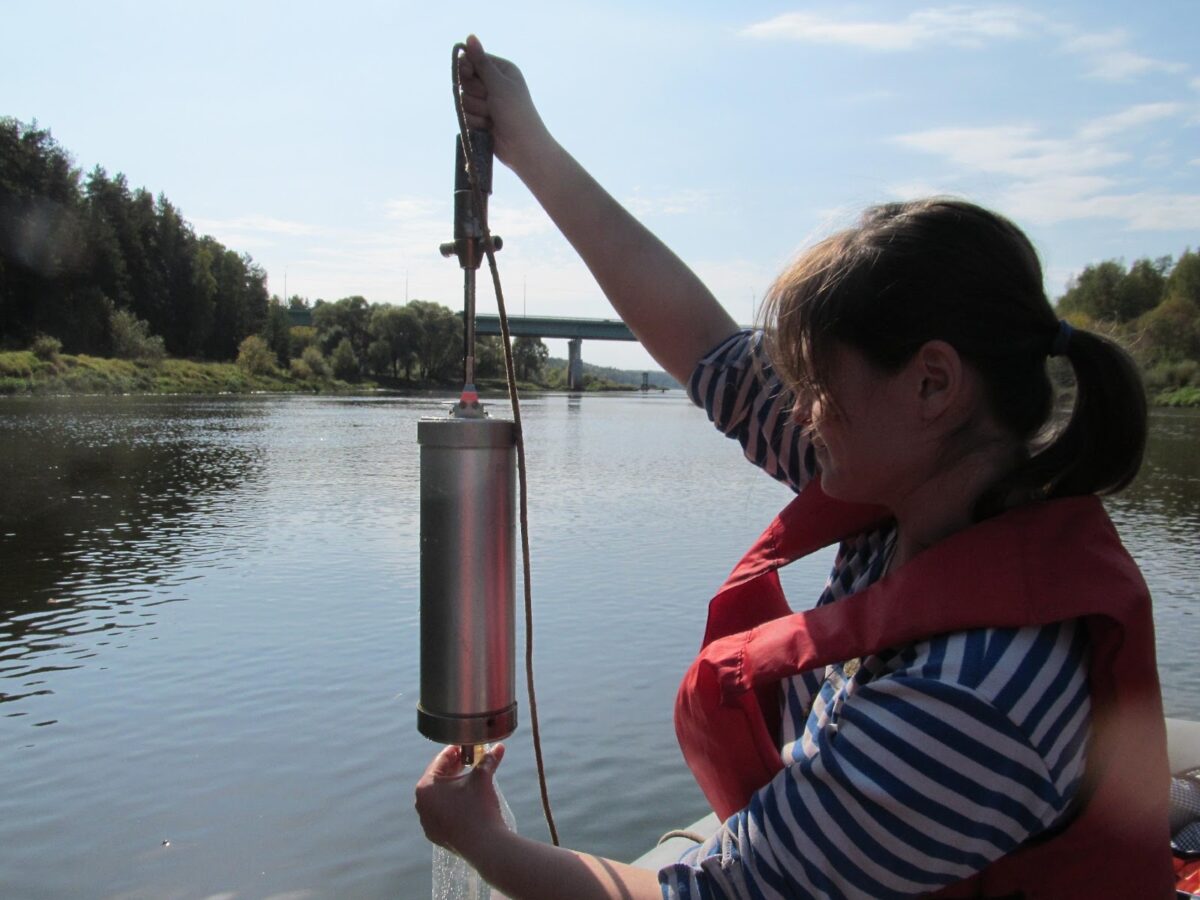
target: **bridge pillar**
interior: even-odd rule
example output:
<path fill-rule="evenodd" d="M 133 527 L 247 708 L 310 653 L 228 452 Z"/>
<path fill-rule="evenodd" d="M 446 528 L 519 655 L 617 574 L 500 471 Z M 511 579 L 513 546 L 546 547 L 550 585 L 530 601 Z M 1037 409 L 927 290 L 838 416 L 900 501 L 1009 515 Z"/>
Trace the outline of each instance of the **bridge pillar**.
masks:
<path fill-rule="evenodd" d="M 582 338 L 571 338 L 568 343 L 567 390 L 572 391 L 582 391 L 582 361 L 581 354 Z"/>

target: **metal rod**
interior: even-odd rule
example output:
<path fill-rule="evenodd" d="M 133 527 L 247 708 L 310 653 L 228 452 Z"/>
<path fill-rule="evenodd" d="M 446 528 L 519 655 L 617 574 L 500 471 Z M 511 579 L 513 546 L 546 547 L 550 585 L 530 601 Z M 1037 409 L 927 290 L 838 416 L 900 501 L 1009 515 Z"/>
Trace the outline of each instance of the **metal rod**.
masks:
<path fill-rule="evenodd" d="M 464 385 L 474 385 L 475 363 L 476 325 L 475 319 L 476 297 L 476 269 L 464 267 Z"/>

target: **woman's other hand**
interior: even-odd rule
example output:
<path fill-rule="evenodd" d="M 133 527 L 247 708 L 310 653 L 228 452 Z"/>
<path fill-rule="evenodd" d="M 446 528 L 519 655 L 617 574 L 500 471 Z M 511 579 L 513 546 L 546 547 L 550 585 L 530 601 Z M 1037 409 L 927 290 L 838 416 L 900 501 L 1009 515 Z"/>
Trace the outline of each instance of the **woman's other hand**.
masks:
<path fill-rule="evenodd" d="M 415 788 L 415 806 L 426 836 L 432 842 L 452 850 L 467 859 L 474 839 L 493 833 L 495 829 L 506 830 L 493 782 L 494 774 L 504 754 L 504 745 L 497 744 L 485 753 L 479 764 L 468 770 L 463 764 L 459 746 L 449 746 L 440 751 L 425 771 Z"/>

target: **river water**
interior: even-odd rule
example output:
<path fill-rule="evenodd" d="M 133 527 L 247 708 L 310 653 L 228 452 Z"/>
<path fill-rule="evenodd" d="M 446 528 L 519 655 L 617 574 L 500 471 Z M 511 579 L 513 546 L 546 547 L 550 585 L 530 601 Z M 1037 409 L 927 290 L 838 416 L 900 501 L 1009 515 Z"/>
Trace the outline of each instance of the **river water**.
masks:
<path fill-rule="evenodd" d="M 443 412 L 439 399 L 274 397 L 8 399 L 0 403 L 0 892 L 4 898 L 428 898 L 430 855 L 412 811 L 412 786 L 436 748 L 414 729 L 418 668 L 418 418 Z M 552 802 L 564 843 L 619 858 L 634 858 L 664 831 L 697 819 L 704 804 L 679 758 L 670 719 L 675 687 L 701 636 L 706 598 L 789 493 L 746 464 L 679 392 L 667 394 L 530 398 L 526 403 L 539 703 Z M 1156 412 L 1147 463 L 1136 485 L 1108 506 L 1155 594 L 1160 663 L 1167 713 L 1200 720 L 1200 669 L 1193 665 L 1200 629 L 1200 416 L 1193 412 Z M 499 776 L 522 833 L 544 838 L 523 697 L 521 722 Z M 784 580 L 800 606 L 821 589 L 829 555 L 791 567 Z"/>

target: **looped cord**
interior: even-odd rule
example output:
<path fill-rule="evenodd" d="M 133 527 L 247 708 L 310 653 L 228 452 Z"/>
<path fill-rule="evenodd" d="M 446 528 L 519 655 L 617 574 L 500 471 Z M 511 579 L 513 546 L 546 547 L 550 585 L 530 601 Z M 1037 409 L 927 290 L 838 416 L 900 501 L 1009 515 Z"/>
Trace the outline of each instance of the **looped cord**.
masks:
<path fill-rule="evenodd" d="M 1071 338 L 1074 333 L 1074 329 L 1065 319 L 1059 319 L 1058 328 L 1054 336 L 1048 354 L 1052 357 L 1067 355 Z"/>
<path fill-rule="evenodd" d="M 516 440 L 519 513 L 525 621 L 525 662 L 527 691 L 529 698 L 532 740 L 544 815 L 552 844 L 559 847 L 559 837 L 550 804 L 542 749 L 533 668 L 533 624 L 529 527 L 528 522 L 528 486 L 524 436 L 512 349 L 512 342 L 503 292 L 495 256 L 495 248 L 488 224 L 485 220 L 481 224 L 482 242 L 492 278 L 501 330 L 501 337 Z M 463 101 L 458 57 L 466 52 L 466 44 L 456 43 L 452 50 L 452 88 L 469 182 L 476 210 L 484 210 L 478 176 L 474 167 L 474 155 Z"/>

